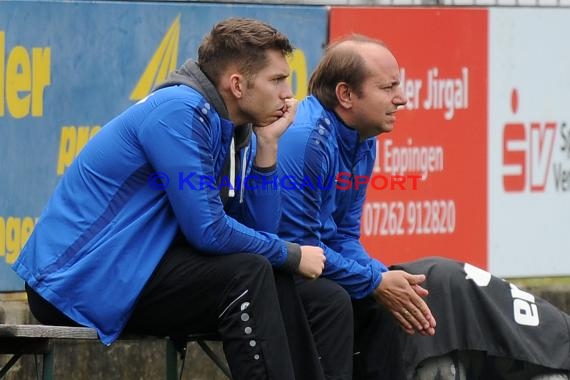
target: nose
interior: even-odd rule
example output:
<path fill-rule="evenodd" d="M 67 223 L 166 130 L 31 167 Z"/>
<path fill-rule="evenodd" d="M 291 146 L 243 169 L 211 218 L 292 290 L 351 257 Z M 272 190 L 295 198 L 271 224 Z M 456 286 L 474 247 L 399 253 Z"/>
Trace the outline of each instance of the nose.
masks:
<path fill-rule="evenodd" d="M 284 99 L 288 99 L 293 97 L 292 87 L 288 81 L 284 81 L 284 83 L 281 92 L 281 98 Z"/>
<path fill-rule="evenodd" d="M 397 91 L 394 98 L 393 99 L 393 103 L 398 106 L 404 106 L 408 101 L 408 100 L 404 93 L 402 86 L 401 85 L 397 87 Z"/>

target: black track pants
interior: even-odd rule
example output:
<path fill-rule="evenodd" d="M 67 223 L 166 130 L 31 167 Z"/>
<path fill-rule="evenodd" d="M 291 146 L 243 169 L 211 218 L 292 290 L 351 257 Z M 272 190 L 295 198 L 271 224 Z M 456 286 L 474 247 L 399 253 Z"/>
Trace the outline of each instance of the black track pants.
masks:
<path fill-rule="evenodd" d="M 291 275 L 274 271 L 266 258 L 251 254 L 236 254 L 220 256 L 204 255 L 190 252 L 189 246 L 182 245 L 171 249 L 166 255 L 143 291 L 127 327 L 128 330 L 163 335 L 181 335 L 198 332 L 217 331 L 222 338 L 224 350 L 234 380 L 274 379 L 279 380 L 317 380 L 322 378 L 322 371 L 316 358 L 316 350 Z"/>
<path fill-rule="evenodd" d="M 187 245 L 180 245 L 172 248 L 167 252 L 142 291 L 124 331 L 152 335 L 178 337 L 193 333 L 218 332 L 222 339 L 225 354 L 234 380 L 320 380 L 324 379 L 307 320 L 292 275 L 274 271 L 266 258 L 251 254 L 236 254 L 220 256 L 193 253 Z M 30 289 L 27 288 L 30 307 L 35 317 L 42 323 L 58 325 L 78 325 Z"/>
<path fill-rule="evenodd" d="M 383 379 L 398 380 L 404 378 L 399 339 L 400 329 L 392 315 L 371 297 L 367 297 L 361 300 L 351 300 L 347 292 L 339 284 L 324 278 L 313 280 L 305 280 L 297 279 L 297 284 L 311 327 L 327 380 L 378 380 Z"/>

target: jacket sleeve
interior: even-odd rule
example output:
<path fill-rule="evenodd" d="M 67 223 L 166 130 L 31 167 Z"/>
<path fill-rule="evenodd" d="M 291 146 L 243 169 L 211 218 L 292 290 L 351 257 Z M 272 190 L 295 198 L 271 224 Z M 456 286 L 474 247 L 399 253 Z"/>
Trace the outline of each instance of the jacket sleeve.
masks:
<path fill-rule="evenodd" d="M 360 298 L 369 294 L 378 286 L 382 279 L 382 273 L 388 270 L 384 264 L 369 256 L 362 244 L 360 240 L 360 224 L 363 205 L 365 198 L 365 189 L 361 189 L 352 203 L 348 211 L 342 220 L 336 222 L 337 232 L 327 242 L 328 248 L 332 251 L 342 253 L 342 261 L 337 264 L 340 267 L 347 265 L 351 268 L 353 261 L 366 269 L 360 273 L 370 277 L 370 282 L 364 281 L 361 288 L 358 289 L 358 278 L 352 285 L 355 289 L 356 293 L 350 293 L 356 298 Z M 328 276 L 328 268 L 325 268 L 325 276 Z M 355 265 L 353 270 L 359 270 Z M 332 264 L 330 269 L 334 271 Z M 333 272 L 330 276 L 336 276 Z"/>
<path fill-rule="evenodd" d="M 227 208 L 229 213 L 248 226 L 256 230 L 269 232 L 277 234 L 282 209 L 281 204 L 281 195 L 276 165 L 268 168 L 258 168 L 253 165 L 256 151 L 255 139 L 255 135 L 252 135 L 252 143 L 244 151 L 242 155 L 242 172 L 239 176 L 240 183 L 238 187 L 234 198 L 231 202 L 231 207 Z"/>
<path fill-rule="evenodd" d="M 217 144 L 221 144 L 220 123 L 224 122 L 211 109 L 190 98 L 181 98 L 167 101 L 161 105 L 146 118 L 139 135 L 139 140 L 154 170 L 171 181 L 165 189 L 167 197 L 181 229 L 189 243 L 203 252 L 218 255 L 245 252 L 263 255 L 275 266 L 287 266 L 297 257 L 299 248 L 284 242 L 277 235 L 267 232 L 257 231 L 239 222 L 225 213 L 219 194 L 219 190 L 203 179 L 213 179 L 215 175 L 213 153 Z"/>
<path fill-rule="evenodd" d="M 301 244 L 318 245 L 324 249 L 326 257 L 324 276 L 338 283 L 346 289 L 353 298 L 358 299 L 369 295 L 379 284 L 382 278 L 382 272 L 387 270 L 385 266 L 368 255 L 359 241 L 359 235 L 355 232 L 359 226 L 358 211 L 362 205 L 363 198 L 354 202 L 351 212 L 352 218 L 338 226 L 333 216 L 335 209 L 335 170 L 333 155 L 335 154 L 327 137 L 315 132 L 306 137 L 299 136 L 295 131 L 287 131 L 280 144 L 279 161 L 279 169 L 280 177 L 289 176 L 311 184 L 314 186 L 304 186 L 296 191 L 282 191 L 283 205 L 283 213 L 280 229 L 281 237 Z M 335 236 L 331 240 L 324 241 L 325 236 Z"/>

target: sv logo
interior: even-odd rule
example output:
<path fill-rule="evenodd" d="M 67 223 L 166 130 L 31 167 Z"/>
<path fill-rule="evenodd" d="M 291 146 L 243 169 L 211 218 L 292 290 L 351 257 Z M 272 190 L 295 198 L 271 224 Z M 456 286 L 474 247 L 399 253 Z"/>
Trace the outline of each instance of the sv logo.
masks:
<path fill-rule="evenodd" d="M 531 122 L 529 127 L 523 123 L 508 123 L 503 126 L 503 187 L 506 192 L 523 192 L 529 187 L 531 192 L 544 192 L 547 182 L 556 135 L 557 123 L 553 122 Z M 518 105 L 518 98 L 516 90 L 513 90 L 512 99 L 512 106 L 515 113 Z"/>

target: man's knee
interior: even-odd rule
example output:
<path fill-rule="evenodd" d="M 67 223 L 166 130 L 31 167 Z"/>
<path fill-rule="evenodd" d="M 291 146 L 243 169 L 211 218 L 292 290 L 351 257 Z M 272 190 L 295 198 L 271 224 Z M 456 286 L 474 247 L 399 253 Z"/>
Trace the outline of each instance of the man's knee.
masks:
<path fill-rule="evenodd" d="M 350 296 L 346 290 L 341 286 L 334 282 L 329 280 L 323 280 L 327 282 L 327 288 L 326 292 L 323 292 L 323 295 L 329 304 L 334 308 L 338 310 L 342 310 L 352 314 L 352 300 Z"/>
<path fill-rule="evenodd" d="M 340 311 L 344 311 L 352 313 L 352 305 L 350 296 L 345 289 L 335 282 L 324 278 L 320 278 L 315 280 L 305 280 L 299 287 L 299 292 L 302 298 L 305 303 L 311 303 L 312 305 L 319 304 L 321 308 L 325 308 Z"/>
<path fill-rule="evenodd" d="M 227 264 L 231 266 L 232 272 L 236 280 L 242 282 L 251 282 L 258 283 L 256 282 L 274 281 L 272 265 L 267 258 L 255 254 L 240 253 L 232 255 L 232 260 Z"/>
<path fill-rule="evenodd" d="M 339 324 L 343 325 L 352 331 L 352 329 L 347 326 L 353 326 L 353 310 L 352 299 L 346 290 L 337 284 L 333 283 L 335 286 L 329 289 L 329 290 L 326 294 L 326 300 L 328 304 L 328 310 L 330 311 L 330 315 L 337 319 Z"/>

